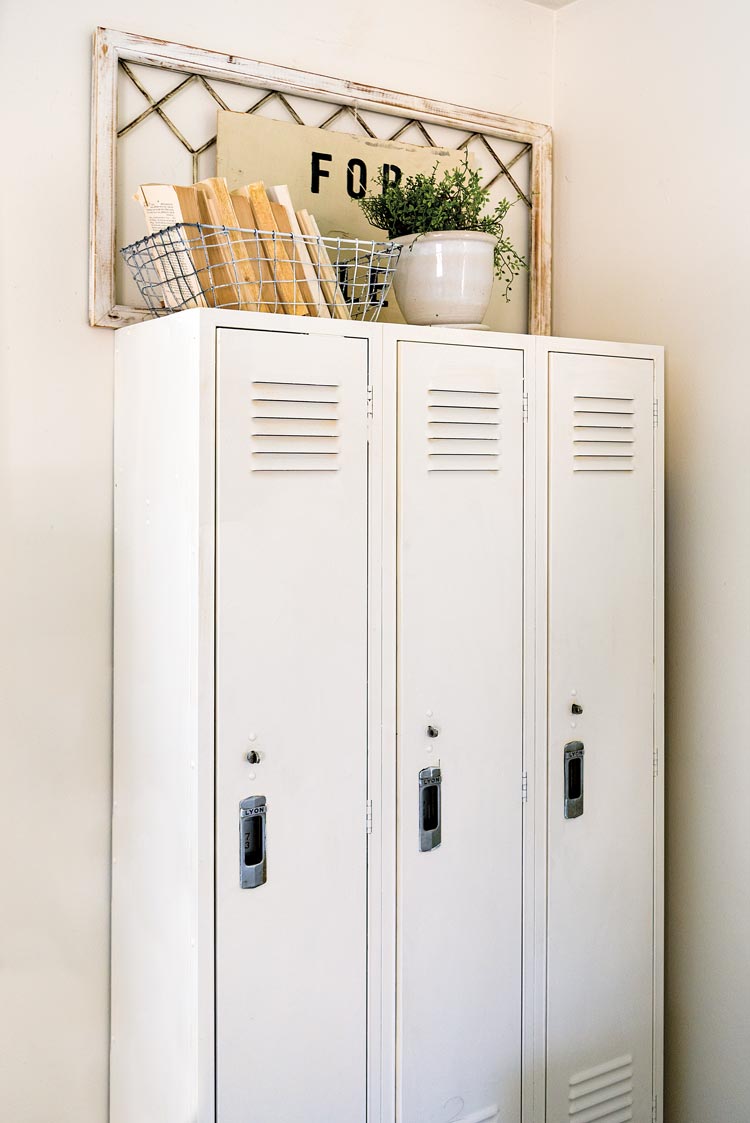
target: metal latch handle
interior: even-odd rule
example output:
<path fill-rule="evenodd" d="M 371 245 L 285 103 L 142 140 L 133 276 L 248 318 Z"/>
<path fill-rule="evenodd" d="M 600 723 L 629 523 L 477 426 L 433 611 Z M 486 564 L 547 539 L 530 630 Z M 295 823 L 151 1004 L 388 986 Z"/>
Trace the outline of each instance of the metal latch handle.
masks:
<path fill-rule="evenodd" d="M 569 819 L 580 817 L 584 812 L 584 744 L 580 741 L 573 741 L 566 744 L 564 748 L 564 818 Z"/>
<path fill-rule="evenodd" d="M 420 836 L 420 851 L 425 852 L 435 849 L 441 845 L 441 792 L 442 776 L 440 767 L 428 767 L 419 771 L 419 814 Z"/>
<path fill-rule="evenodd" d="M 253 796 L 242 800 L 239 805 L 239 847 L 240 887 L 244 889 L 255 888 L 265 883 L 267 879 L 266 850 L 266 823 L 267 805 L 265 796 Z"/>

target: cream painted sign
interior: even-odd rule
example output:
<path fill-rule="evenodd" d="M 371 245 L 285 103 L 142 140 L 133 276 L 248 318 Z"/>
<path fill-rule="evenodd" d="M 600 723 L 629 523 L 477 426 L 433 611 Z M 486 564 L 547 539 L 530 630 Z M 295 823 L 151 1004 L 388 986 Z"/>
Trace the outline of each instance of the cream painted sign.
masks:
<path fill-rule="evenodd" d="M 296 210 L 305 209 L 314 215 L 323 235 L 371 239 L 386 236 L 368 223 L 356 202 L 366 194 L 378 188 L 377 179 L 381 174 L 387 183 L 418 172 L 429 173 L 438 162 L 440 169 L 455 166 L 463 160 L 463 153 L 455 150 L 382 141 L 235 112 L 218 111 L 217 175 L 225 177 L 231 191 L 250 182 L 262 181 L 268 186 L 283 184 L 288 186 Z"/>

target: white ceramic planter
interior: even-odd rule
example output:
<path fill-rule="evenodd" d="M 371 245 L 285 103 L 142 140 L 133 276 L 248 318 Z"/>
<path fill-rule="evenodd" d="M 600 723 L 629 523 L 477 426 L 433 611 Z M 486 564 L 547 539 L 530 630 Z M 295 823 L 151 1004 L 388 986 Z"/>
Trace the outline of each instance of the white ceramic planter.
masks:
<path fill-rule="evenodd" d="M 402 237 L 394 240 L 403 246 L 394 279 L 395 296 L 407 323 L 416 325 L 445 324 L 480 325 L 488 307 L 494 278 L 494 249 L 496 241 L 494 235 L 473 231 L 445 231 Z"/>

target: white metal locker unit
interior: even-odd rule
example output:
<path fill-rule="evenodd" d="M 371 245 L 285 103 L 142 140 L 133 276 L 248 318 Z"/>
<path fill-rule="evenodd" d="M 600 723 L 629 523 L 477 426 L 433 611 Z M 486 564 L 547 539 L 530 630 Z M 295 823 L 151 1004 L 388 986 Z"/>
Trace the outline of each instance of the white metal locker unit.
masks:
<path fill-rule="evenodd" d="M 561 1123 L 622 1123 L 661 1114 L 661 774 L 653 750 L 661 744 L 661 428 L 653 423 L 663 370 L 660 350 L 513 336 L 203 310 L 123 330 L 117 336 L 115 498 L 115 790 L 113 820 L 112 1123 Z"/>
<path fill-rule="evenodd" d="M 222 1119 L 222 1123 L 310 1118 L 310 1104 L 320 1120 L 365 1121 L 367 1114 L 367 923 L 368 678 L 377 678 L 368 664 L 368 436 L 373 342 L 367 329 L 306 335 L 273 330 L 233 330 L 234 319 L 188 316 L 123 333 L 119 342 L 116 563 L 117 663 L 114 836 L 112 1114 L 113 1122 Z M 140 616 L 135 591 L 151 615 Z"/>
<path fill-rule="evenodd" d="M 363 824 L 367 797 L 368 339 L 217 330 L 216 749 L 216 1077 L 218 1118 L 245 1123 L 249 1106 L 258 1119 L 298 1120 L 314 1102 L 322 1117 L 365 1122 L 367 890 L 367 841 Z M 241 840 L 246 889 L 267 878 L 257 892 L 243 891 L 238 882 L 238 809 L 242 801 L 262 795 L 268 802 L 245 817 L 256 837 Z"/>
<path fill-rule="evenodd" d="M 524 349 L 401 340 L 396 343 L 398 458 L 398 948 L 398 1119 L 519 1120 L 521 1095 L 521 978 L 522 804 L 523 399 Z M 427 797 L 431 788 L 436 796 L 431 830 Z"/>
<path fill-rule="evenodd" d="M 658 761 L 661 744 L 662 490 L 661 468 L 663 449 L 658 413 L 662 392 L 661 354 L 650 348 L 626 348 L 561 341 L 541 342 L 537 378 L 546 384 L 548 428 L 547 565 L 546 600 L 548 627 L 547 660 L 548 813 L 547 860 L 547 1119 L 619 1123 L 657 1118 L 660 1078 L 660 972 L 661 893 L 660 854 L 662 800 Z"/>

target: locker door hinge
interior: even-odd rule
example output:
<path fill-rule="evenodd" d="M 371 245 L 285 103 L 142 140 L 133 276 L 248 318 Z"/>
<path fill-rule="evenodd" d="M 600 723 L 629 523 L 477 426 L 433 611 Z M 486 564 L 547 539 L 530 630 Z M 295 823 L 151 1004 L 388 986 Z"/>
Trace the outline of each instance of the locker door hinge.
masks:
<path fill-rule="evenodd" d="M 521 784 L 521 796 L 522 802 L 527 802 L 528 798 L 528 775 L 527 771 L 522 771 Z"/>
<path fill-rule="evenodd" d="M 368 419 L 372 419 L 374 410 L 373 403 L 373 388 L 371 384 L 368 384 L 367 391 L 367 415 Z"/>
<path fill-rule="evenodd" d="M 529 410 L 529 397 L 527 392 L 524 392 L 522 396 L 522 416 L 523 422 L 528 422 Z"/>
<path fill-rule="evenodd" d="M 373 804 L 371 799 L 366 800 L 366 833 L 371 835 L 373 827 Z"/>
<path fill-rule="evenodd" d="M 654 746 L 653 751 L 653 772 L 654 778 L 658 777 L 659 773 L 659 752 L 658 747 Z"/>
<path fill-rule="evenodd" d="M 658 427 L 659 423 L 659 401 L 656 397 L 653 402 L 653 415 L 654 427 Z"/>

